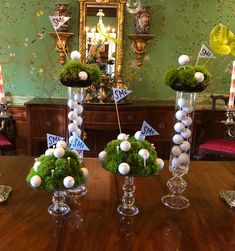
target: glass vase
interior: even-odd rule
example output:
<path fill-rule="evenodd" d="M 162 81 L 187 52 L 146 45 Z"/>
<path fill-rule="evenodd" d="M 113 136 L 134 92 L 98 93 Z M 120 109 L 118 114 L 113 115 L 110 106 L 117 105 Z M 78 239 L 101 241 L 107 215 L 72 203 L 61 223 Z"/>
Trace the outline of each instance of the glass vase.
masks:
<path fill-rule="evenodd" d="M 186 188 L 187 184 L 183 177 L 189 171 L 192 131 L 196 93 L 184 92 L 176 92 L 175 114 L 174 133 L 172 140 L 172 145 L 169 162 L 169 169 L 173 177 L 168 180 L 167 184 L 170 194 L 166 195 L 162 199 L 163 204 L 171 208 L 178 209 L 182 209 L 187 208 L 190 204 L 189 200 L 185 197 L 181 195 Z"/>
<path fill-rule="evenodd" d="M 139 209 L 134 205 L 135 202 L 134 191 L 135 193 L 134 177 L 129 176 L 125 176 L 125 182 L 122 188 L 123 192 L 124 192 L 122 198 L 122 204 L 119 205 L 117 209 L 118 213 L 125 216 L 133 216 L 138 214 L 139 213 Z"/>
<path fill-rule="evenodd" d="M 85 94 L 85 88 L 75 88 L 69 87 L 68 90 L 68 105 L 69 109 L 68 118 L 68 124 L 67 143 L 68 141 L 70 146 L 71 145 L 75 137 L 80 137 L 83 142 L 84 140 L 83 119 L 84 104 Z M 75 188 L 67 190 L 67 195 L 76 197 L 85 195 L 87 192 L 86 186 L 83 184 Z M 84 165 L 84 161 L 83 150 L 74 150 L 78 156 L 80 162 L 82 166 Z"/>
<path fill-rule="evenodd" d="M 51 214 L 56 216 L 57 215 L 64 215 L 70 212 L 70 209 L 68 205 L 64 203 L 65 201 L 65 197 L 66 193 L 63 191 L 54 191 L 54 193 L 52 199 L 53 204 L 49 206 L 48 211 Z"/>

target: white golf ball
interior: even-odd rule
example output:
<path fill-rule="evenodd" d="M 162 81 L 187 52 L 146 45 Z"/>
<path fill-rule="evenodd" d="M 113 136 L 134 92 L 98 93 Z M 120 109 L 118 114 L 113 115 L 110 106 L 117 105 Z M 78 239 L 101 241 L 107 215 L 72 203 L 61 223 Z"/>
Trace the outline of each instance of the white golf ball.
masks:
<path fill-rule="evenodd" d="M 78 61 L 81 57 L 80 53 L 77 51 L 72 51 L 70 55 L 71 59 L 75 61 Z"/>
<path fill-rule="evenodd" d="M 40 186 L 42 181 L 40 176 L 38 175 L 34 175 L 32 178 L 31 176 L 30 183 L 31 186 L 36 188 Z"/>
<path fill-rule="evenodd" d="M 83 120 L 81 116 L 77 116 L 73 121 L 76 125 L 81 126 L 83 122 Z"/>
<path fill-rule="evenodd" d="M 83 167 L 82 169 L 81 167 L 81 170 L 83 173 L 85 180 L 87 180 L 89 176 L 89 174 L 88 169 Z"/>
<path fill-rule="evenodd" d="M 38 168 L 41 163 L 40 161 L 36 161 L 33 166 L 33 168 L 37 173 L 38 169 Z"/>
<path fill-rule="evenodd" d="M 178 120 L 182 120 L 186 115 L 186 113 L 184 111 L 180 110 L 178 110 L 175 115 L 176 119 Z"/>
<path fill-rule="evenodd" d="M 181 164 L 178 158 L 173 158 L 171 161 L 171 165 L 173 169 L 178 168 Z"/>
<path fill-rule="evenodd" d="M 182 153 L 178 158 L 180 162 L 180 163 L 184 164 L 188 164 L 189 162 L 189 158 L 187 154 L 186 153 Z"/>
<path fill-rule="evenodd" d="M 88 75 L 85 71 L 81 71 L 79 74 L 79 78 L 83 81 L 87 80 L 88 76 Z"/>
<path fill-rule="evenodd" d="M 125 175 L 129 173 L 130 171 L 130 167 L 128 163 L 122 162 L 124 163 L 122 163 L 118 166 L 118 170 L 120 174 Z"/>
<path fill-rule="evenodd" d="M 127 136 L 125 133 L 120 133 L 117 137 L 118 140 L 126 140 Z"/>
<path fill-rule="evenodd" d="M 141 149 L 141 151 L 140 149 L 138 153 L 142 158 L 147 160 L 148 159 L 150 155 L 148 150 L 146 149 Z"/>
<path fill-rule="evenodd" d="M 80 128 L 76 128 L 78 129 L 74 131 L 71 133 L 75 136 L 76 136 L 80 137 L 81 135 L 81 129 Z"/>
<path fill-rule="evenodd" d="M 67 148 L 67 143 L 63 140 L 59 141 L 58 141 L 56 145 L 56 148 L 62 147 L 63 149 Z"/>
<path fill-rule="evenodd" d="M 192 123 L 192 118 L 188 116 L 186 117 L 182 120 L 182 123 L 186 126 L 190 126 Z"/>
<path fill-rule="evenodd" d="M 65 152 L 64 148 L 60 147 L 55 149 L 54 150 L 54 155 L 56 158 L 60 158 L 64 156 Z"/>
<path fill-rule="evenodd" d="M 68 103 L 68 107 L 71 109 L 73 109 L 75 105 L 75 102 L 71 99 L 69 99 Z"/>
<path fill-rule="evenodd" d="M 184 141 L 182 142 L 184 143 L 180 144 L 180 148 L 185 152 L 188 152 L 191 146 L 189 142 L 188 141 Z"/>
<path fill-rule="evenodd" d="M 84 99 L 84 94 L 82 93 L 76 93 L 74 96 L 74 100 L 78 102 L 78 103 L 82 103 Z"/>
<path fill-rule="evenodd" d="M 99 160 L 101 161 L 105 160 L 104 159 L 107 154 L 107 152 L 105 151 L 101 151 L 98 156 Z"/>
<path fill-rule="evenodd" d="M 171 151 L 174 156 L 179 156 L 182 152 L 179 146 L 173 146 Z"/>
<path fill-rule="evenodd" d="M 188 105 L 188 101 L 187 100 L 183 98 L 179 98 L 177 102 L 178 106 L 181 108 L 182 108 Z"/>
<path fill-rule="evenodd" d="M 200 72 L 195 72 L 194 77 L 198 83 L 200 83 L 204 81 L 204 74 Z"/>
<path fill-rule="evenodd" d="M 145 135 L 142 134 L 141 131 L 137 131 L 134 136 L 135 139 L 138 140 L 144 140 L 145 139 Z"/>
<path fill-rule="evenodd" d="M 71 123 L 68 125 L 68 130 L 71 132 L 73 132 L 77 131 L 78 128 L 77 125 L 73 124 L 75 123 Z"/>
<path fill-rule="evenodd" d="M 175 134 L 172 139 L 175 144 L 179 145 L 184 141 L 183 137 L 179 134 Z"/>
<path fill-rule="evenodd" d="M 69 137 L 69 143 L 72 144 L 75 138 L 75 136 L 73 135 Z"/>
<path fill-rule="evenodd" d="M 189 56 L 185 55 L 181 55 L 178 59 L 178 63 L 183 66 L 184 65 L 188 64 L 190 60 L 189 61 Z"/>
<path fill-rule="evenodd" d="M 182 122 L 177 122 L 174 126 L 174 130 L 179 133 L 181 133 L 181 132 L 185 131 L 185 128 L 184 124 L 180 123 Z"/>
<path fill-rule="evenodd" d="M 164 166 L 164 162 L 161 158 L 157 158 L 156 161 L 156 163 L 160 166 L 161 170 Z"/>
<path fill-rule="evenodd" d="M 185 128 L 187 129 L 183 132 L 181 132 L 181 137 L 182 135 L 185 139 L 189 139 L 191 136 L 191 130 L 189 128 Z"/>
<path fill-rule="evenodd" d="M 74 178 L 71 176 L 67 176 L 63 179 L 63 183 L 64 187 L 68 188 L 72 188 L 74 186 L 75 182 Z"/>
<path fill-rule="evenodd" d="M 74 111 L 70 111 L 68 114 L 69 121 L 70 120 L 75 120 L 77 117 L 77 113 Z"/>
<path fill-rule="evenodd" d="M 45 156 L 49 156 L 54 154 L 54 149 L 52 148 L 50 148 L 45 151 Z"/>
<path fill-rule="evenodd" d="M 81 114 L 83 111 L 84 110 L 82 105 L 78 104 L 77 104 L 75 108 L 74 109 L 74 110 L 77 114 Z"/>
<path fill-rule="evenodd" d="M 130 150 L 131 149 L 131 145 L 130 142 L 125 140 L 126 141 L 122 141 L 120 145 L 120 148 L 121 150 L 126 152 Z"/>
<path fill-rule="evenodd" d="M 190 114 L 193 110 L 193 109 L 192 105 L 187 104 L 189 105 L 183 107 L 182 109 L 186 114 Z"/>

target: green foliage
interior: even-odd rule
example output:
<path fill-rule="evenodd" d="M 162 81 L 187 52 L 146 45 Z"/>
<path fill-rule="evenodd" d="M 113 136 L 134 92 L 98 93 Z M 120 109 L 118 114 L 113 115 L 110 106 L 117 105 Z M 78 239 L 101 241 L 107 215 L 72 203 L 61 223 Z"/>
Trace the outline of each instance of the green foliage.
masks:
<path fill-rule="evenodd" d="M 186 90 L 192 88 L 191 90 L 193 91 L 193 88 L 201 87 L 203 85 L 205 90 L 205 88 L 212 77 L 212 76 L 209 71 L 205 69 L 201 66 L 192 66 L 188 66 L 180 67 L 176 69 L 177 68 L 171 68 L 166 71 L 164 79 L 165 79 L 165 84 L 175 89 L 174 86 L 178 85 L 182 85 L 182 89 L 186 88 Z M 198 83 L 194 76 L 195 72 L 201 72 L 204 76 L 204 80 L 202 83 Z"/>
<path fill-rule="evenodd" d="M 38 175 L 41 177 L 42 181 L 40 189 L 49 191 L 56 190 L 64 190 L 65 188 L 63 184 L 63 179 L 67 176 L 71 176 L 75 179 L 75 183 L 74 187 L 84 183 L 85 179 L 81 170 L 81 165 L 77 156 L 73 151 L 66 150 L 63 158 L 56 158 L 54 155 L 46 156 L 43 154 L 36 160 L 41 162 L 36 173 L 32 166 L 26 180 L 29 184 L 31 179 L 34 175 Z M 53 171 L 53 176 L 52 174 Z"/>
<path fill-rule="evenodd" d="M 131 149 L 127 152 L 121 151 L 123 150 L 118 149 L 122 140 L 113 140 L 108 143 L 105 149 L 107 153 L 105 158 L 102 164 L 104 168 L 114 173 L 118 173 L 118 166 L 124 162 L 128 163 L 131 169 L 128 175 L 133 176 L 147 176 L 159 173 L 160 169 L 156 162 L 157 157 L 157 153 L 153 147 L 148 141 L 144 140 L 136 140 L 133 136 L 128 139 L 131 145 Z M 149 151 L 150 157 L 146 161 L 146 166 L 144 166 L 144 160 L 138 153 L 140 149 L 145 149 Z"/>
<path fill-rule="evenodd" d="M 64 67 L 64 68 L 60 74 L 60 79 L 64 81 L 72 82 L 76 82 L 79 81 L 79 74 L 81 71 L 85 71 L 88 75 L 88 81 L 92 83 L 99 83 L 101 80 L 101 73 L 99 67 L 95 64 L 91 64 L 85 65 L 78 61 L 70 60 Z"/>
<path fill-rule="evenodd" d="M 101 81 L 102 75 L 100 69 L 97 64 L 89 64 L 87 65 L 89 72 L 89 78 L 92 84 L 93 83 L 99 83 Z"/>

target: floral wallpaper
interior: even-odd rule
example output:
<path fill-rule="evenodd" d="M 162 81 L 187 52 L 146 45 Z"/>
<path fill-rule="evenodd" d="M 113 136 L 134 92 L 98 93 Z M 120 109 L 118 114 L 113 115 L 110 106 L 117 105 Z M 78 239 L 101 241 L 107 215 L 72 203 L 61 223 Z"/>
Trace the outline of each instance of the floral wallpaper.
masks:
<path fill-rule="evenodd" d="M 132 42 L 126 35 L 134 33 L 134 15 L 125 11 L 124 36 L 123 78 L 133 91 L 134 98 L 145 99 L 168 100 L 174 96 L 174 92 L 163 84 L 164 72 L 171 66 L 176 66 L 178 57 L 182 54 L 190 55 L 192 65 L 196 62 L 198 53 L 202 43 L 209 45 L 209 34 L 213 27 L 221 22 L 229 27 L 235 33 L 235 1 L 229 0 L 142 0 L 142 5 L 149 5 L 151 9 L 151 25 L 149 33 L 155 35 L 154 39 L 150 40 L 147 45 L 147 52 L 143 58 L 142 66 L 138 68 L 135 62 L 135 56 L 132 51 Z M 24 97 L 39 96 L 45 97 L 66 96 L 66 89 L 60 83 L 58 77 L 62 67 L 58 62 L 59 56 L 55 49 L 55 41 L 47 32 L 54 32 L 48 17 L 55 11 L 58 0 L 46 0 L 42 1 L 36 0 L 1 0 L 0 25 L 0 62 L 3 68 L 4 87 L 6 94 L 16 102 L 16 97 L 20 96 Z M 216 55 L 216 59 L 211 60 L 206 67 L 213 75 L 213 82 L 203 95 L 208 95 L 215 92 L 223 92 L 227 94 L 229 90 L 233 57 L 231 55 L 224 57 Z M 69 42 L 70 51 L 78 48 L 79 6 L 78 0 L 72 1 L 62 1 L 69 4 L 69 12 L 71 13 L 70 32 L 74 33 Z M 200 59 L 199 63 L 204 64 L 206 59 Z"/>

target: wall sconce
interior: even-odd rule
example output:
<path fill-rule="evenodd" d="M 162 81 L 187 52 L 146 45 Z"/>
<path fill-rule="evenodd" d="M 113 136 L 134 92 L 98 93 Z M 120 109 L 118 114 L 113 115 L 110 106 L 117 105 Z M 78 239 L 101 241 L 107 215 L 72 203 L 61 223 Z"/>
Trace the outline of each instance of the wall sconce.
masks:
<path fill-rule="evenodd" d="M 145 34 L 132 34 L 127 36 L 132 40 L 133 40 L 134 44 L 134 48 L 133 50 L 136 56 L 136 62 L 138 67 L 140 67 L 142 64 L 142 60 L 141 62 L 142 57 L 146 52 L 146 45 L 147 41 L 153 38 L 154 36 L 155 35 Z"/>
<path fill-rule="evenodd" d="M 65 55 L 64 48 L 67 54 L 68 51 L 68 38 L 74 35 L 74 33 L 62 32 L 57 32 L 58 34 L 59 35 L 57 36 L 56 32 L 49 32 L 49 34 L 55 38 L 55 48 L 59 53 L 59 63 L 63 65 L 65 62 Z M 60 39 L 58 39 L 58 37 L 59 36 Z"/>

